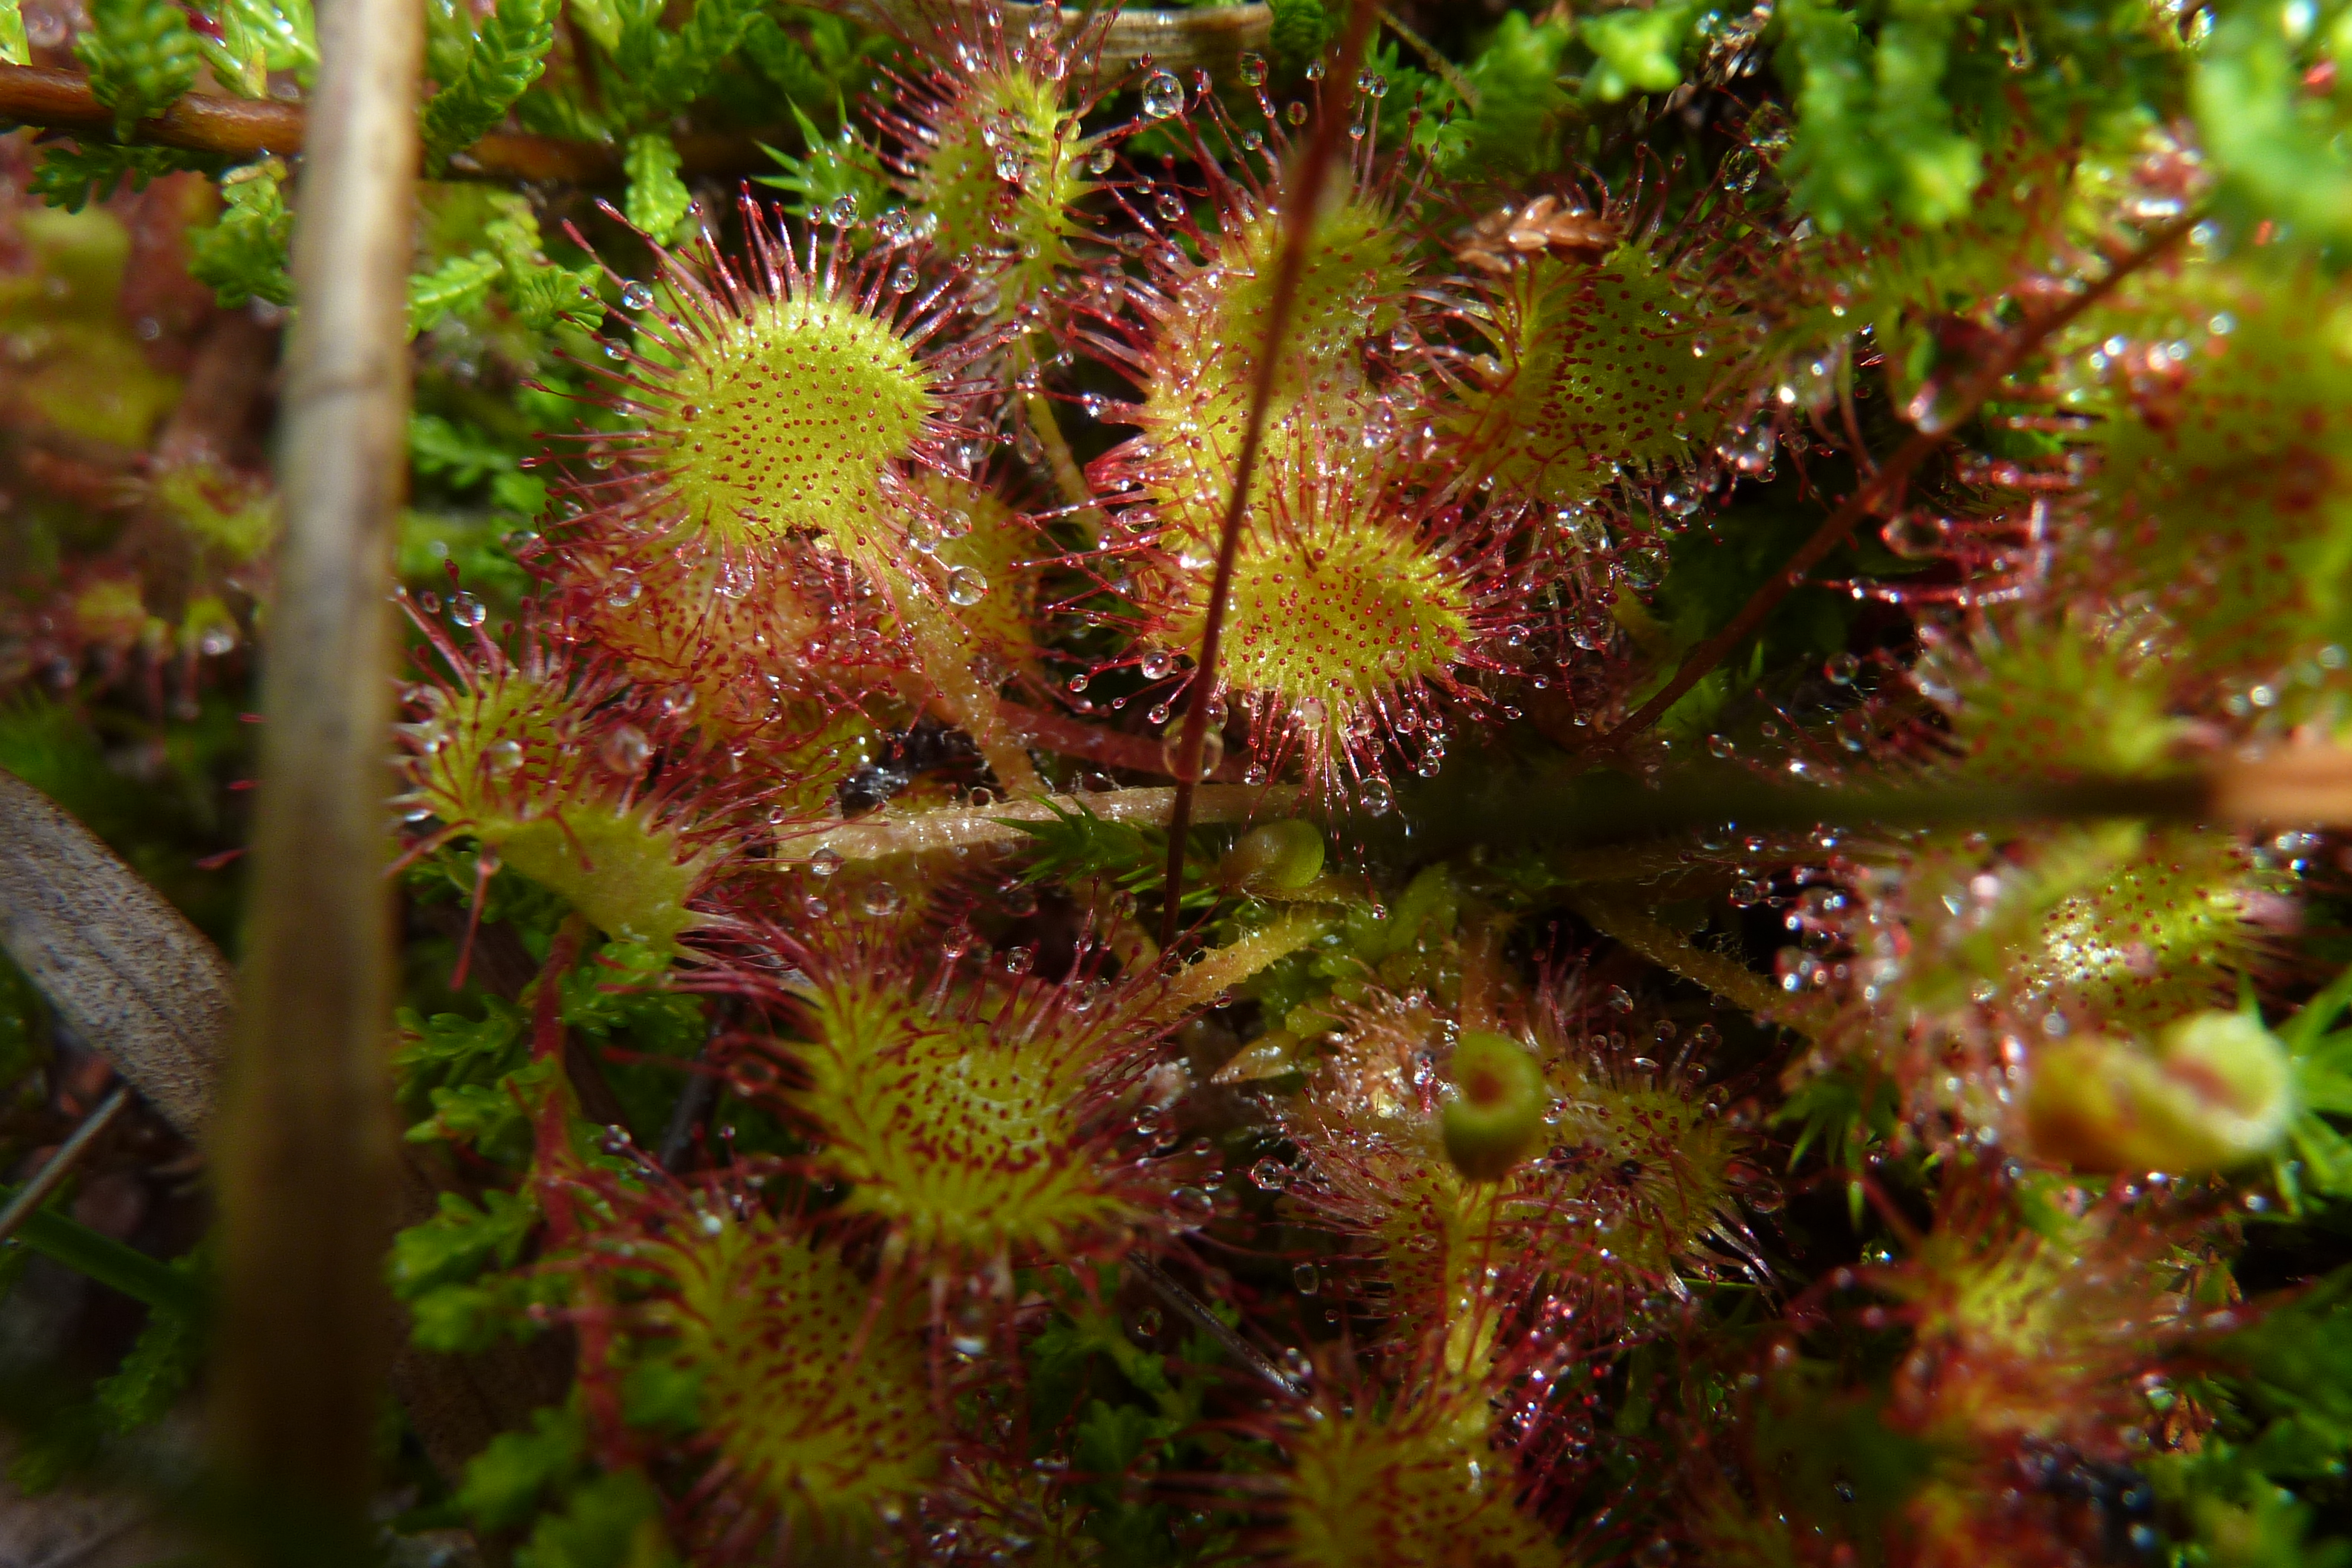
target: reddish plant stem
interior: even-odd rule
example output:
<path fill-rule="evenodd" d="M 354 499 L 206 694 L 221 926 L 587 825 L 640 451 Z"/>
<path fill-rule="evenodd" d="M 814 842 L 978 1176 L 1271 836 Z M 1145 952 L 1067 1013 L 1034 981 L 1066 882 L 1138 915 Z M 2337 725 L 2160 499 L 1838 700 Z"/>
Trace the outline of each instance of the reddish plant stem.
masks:
<path fill-rule="evenodd" d="M 1691 651 L 1665 686 L 1594 744 L 1595 752 L 1613 750 L 1654 723 L 1699 681 L 1759 628 L 1785 597 L 1801 584 L 1811 570 L 1845 542 L 1862 518 L 1899 490 L 1919 466 L 1951 438 L 1952 435 L 2043 343 L 2110 293 L 2124 279 L 2166 252 L 2199 221 L 2193 214 L 2160 230 L 2112 267 L 2105 277 L 2056 310 L 2021 323 L 2007 334 L 2000 349 L 1955 389 L 1948 411 L 1936 429 L 1918 428 L 1844 500 L 1773 576 L 1757 590 L 1730 622 Z M 1857 459 L 1867 468 L 1867 454 L 1857 452 Z"/>
<path fill-rule="evenodd" d="M 135 141 L 240 159 L 302 151 L 310 115 L 305 104 L 190 92 L 137 128 Z M 593 184 L 616 183 L 623 174 L 615 149 L 588 142 L 521 133 L 492 132 L 448 159 L 448 172 L 465 176 Z M 0 121 L 114 138 L 114 110 L 99 101 L 82 74 L 47 68 L 0 64 Z M 686 172 L 696 174 L 747 173 L 764 165 L 756 144 L 749 138 L 705 133 L 678 139 Z"/>
<path fill-rule="evenodd" d="M 1286 183 L 1285 234 L 1268 308 L 1265 338 L 1260 349 L 1243 439 L 1222 524 L 1219 552 L 1193 679 L 1189 689 L 1175 766 L 1176 794 L 1171 820 L 1160 942 L 1163 954 L 1172 951 L 1180 928 L 1182 874 L 1192 799 L 1216 678 L 1225 607 L 1235 567 L 1242 521 L 1262 447 L 1283 344 L 1305 268 L 1323 186 L 1342 139 L 1346 117 L 1327 102 L 1304 155 Z M 1361 57 L 1379 8 L 1373 0 L 1354 0 L 1334 61 L 1342 72 Z M 1332 89 L 1345 101 L 1344 84 Z"/>

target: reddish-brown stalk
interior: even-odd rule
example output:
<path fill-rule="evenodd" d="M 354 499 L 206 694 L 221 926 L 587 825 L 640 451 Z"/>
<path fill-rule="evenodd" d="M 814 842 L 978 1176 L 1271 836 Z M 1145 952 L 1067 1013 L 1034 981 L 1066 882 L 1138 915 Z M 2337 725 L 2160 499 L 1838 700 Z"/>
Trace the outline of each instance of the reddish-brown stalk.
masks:
<path fill-rule="evenodd" d="M 1895 494 L 1921 464 L 1945 445 L 1990 396 L 2048 340 L 2110 294 L 2127 277 L 2168 252 L 2202 219 L 2193 212 L 2168 224 L 2112 266 L 2105 276 L 2053 310 L 2032 316 L 2007 333 L 1987 361 L 1948 392 L 1931 384 L 1914 403 L 1916 431 L 1856 489 L 1722 628 L 1692 649 L 1664 686 L 1593 745 L 1592 756 L 1612 752 L 1658 721 L 1728 654 L 1756 632 L 1783 599 L 1801 585 L 1812 569 L 1844 542 L 1861 519 Z"/>
<path fill-rule="evenodd" d="M 1284 244 L 1273 285 L 1266 331 L 1223 523 L 1217 564 L 1208 600 L 1195 681 L 1189 693 L 1176 761 L 1176 796 L 1171 820 L 1160 940 L 1163 954 L 1172 949 L 1180 932 L 1181 884 L 1192 797 L 1216 675 L 1219 645 L 1252 479 L 1259 458 L 1285 340 L 1313 234 L 1322 188 L 1345 129 L 1344 118 L 1327 106 L 1303 157 L 1286 184 L 1288 200 Z M 1379 9 L 1372 0 L 1353 0 L 1336 58 L 1344 71 L 1360 57 Z"/>

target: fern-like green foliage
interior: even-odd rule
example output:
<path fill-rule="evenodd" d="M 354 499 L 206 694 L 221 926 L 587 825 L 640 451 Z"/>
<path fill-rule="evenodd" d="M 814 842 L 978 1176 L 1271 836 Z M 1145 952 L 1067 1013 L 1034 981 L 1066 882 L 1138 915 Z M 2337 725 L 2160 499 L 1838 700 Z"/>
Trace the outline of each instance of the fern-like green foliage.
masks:
<path fill-rule="evenodd" d="M 541 1514 L 528 1543 L 514 1553 L 516 1568 L 670 1568 L 680 1561 L 668 1544 L 662 1526 L 662 1499 L 641 1470 L 633 1469 L 596 1473 L 572 1492 L 562 1510 Z"/>
<path fill-rule="evenodd" d="M 764 12 L 758 0 L 699 0 L 690 16 L 675 32 L 663 26 L 660 0 L 612 0 L 607 9 L 613 23 L 610 44 L 604 44 L 612 67 L 604 77 L 608 99 L 634 126 L 649 126 L 659 122 L 700 97 L 717 68 L 738 50 Z"/>
<path fill-rule="evenodd" d="M 256 298 L 281 305 L 291 303 L 292 292 L 286 256 L 293 221 L 283 196 L 284 164 L 273 157 L 231 173 L 220 184 L 225 208 L 215 223 L 190 231 L 191 277 L 213 288 L 223 308 L 236 308 Z"/>
<path fill-rule="evenodd" d="M 579 1477 L 587 1457 L 585 1430 L 576 1412 L 563 1407 L 547 1407 L 536 1412 L 528 1429 L 501 1433 L 468 1464 L 457 1496 L 457 1504 L 478 1529 L 509 1530 L 529 1521 L 545 1496 L 558 1492 Z"/>
<path fill-rule="evenodd" d="M 1345 5 L 1327 5 L 1323 0 L 1272 0 L 1273 24 L 1270 41 L 1277 57 L 1286 64 L 1302 64 L 1318 57 L 1338 34 L 1345 20 Z"/>
<path fill-rule="evenodd" d="M 442 87 L 425 105 L 420 126 L 427 148 L 435 156 L 445 156 L 473 142 L 499 123 L 541 73 L 553 39 L 553 23 L 560 0 L 503 0 L 465 46 L 461 63 L 455 44 L 438 43 L 433 67 Z"/>
<path fill-rule="evenodd" d="M 502 193 L 488 198 L 488 208 L 499 215 L 482 228 L 483 246 L 470 252 L 446 257 L 430 270 L 411 275 L 407 291 L 408 331 L 413 337 L 448 320 L 478 313 L 497 293 L 531 331 L 548 331 L 564 323 L 591 329 L 601 321 L 604 308 L 598 291 L 599 272 L 593 268 L 568 268 L 551 260 L 543 252 L 538 219 L 526 197 Z"/>
<path fill-rule="evenodd" d="M 478 430 L 434 414 L 412 415 L 409 430 L 410 463 L 418 476 L 437 480 L 452 491 L 469 491 L 487 486 L 490 505 L 525 518 L 535 517 L 546 502 L 548 487 L 544 479 L 522 469 L 517 455 L 504 448 Z"/>
<path fill-rule="evenodd" d="M 1799 0 L 1776 11 L 1777 67 L 1790 89 L 1795 125 L 1788 163 L 1798 201 L 1825 230 L 1870 227 L 1887 216 L 1932 228 L 1967 213 L 1993 149 L 2015 128 L 2038 141 L 2126 150 L 2143 129 L 2124 105 L 2171 97 L 2182 66 L 2176 36 L 2158 13 L 2127 7 L 2069 7 L 2044 1 L 1998 13 L 1937 0 L 1856 8 L 1814 0 Z"/>
<path fill-rule="evenodd" d="M 1533 23 L 1517 11 L 1505 15 L 1484 50 L 1459 73 L 1474 97 L 1446 121 L 1436 143 L 1441 164 L 1456 175 L 1507 174 L 1550 166 L 1559 152 L 1562 117 L 1572 98 L 1560 79 L 1576 29 L 1565 17 Z M 1452 100 L 1449 89 L 1439 103 Z"/>
<path fill-rule="evenodd" d="M 1165 875 L 1169 842 L 1164 830 L 1104 819 L 1081 805 L 1072 811 L 1054 808 L 1051 821 L 1011 823 L 1030 837 L 1035 858 L 1024 874 L 1032 881 L 1061 880 L 1074 884 L 1091 880 L 1129 895 L 1159 889 Z M 1200 835 L 1188 843 L 1183 907 L 1188 910 L 1207 909 L 1218 897 L 1213 879 L 1215 857 Z"/>
<path fill-rule="evenodd" d="M 100 1460 L 110 1444 L 152 1428 L 178 1407 L 193 1384 L 210 1343 L 200 1309 L 152 1307 L 145 1323 L 119 1366 L 89 1386 L 86 1396 L 53 1404 L 26 1430 L 7 1471 L 9 1480 L 27 1495 L 43 1494 Z M 175 1260 L 169 1268 L 184 1279 L 193 1279 L 204 1263 L 201 1252 Z M 28 1248 L 12 1246 L 10 1255 L 23 1255 Z"/>
<path fill-rule="evenodd" d="M 76 50 L 88 70 L 90 89 L 100 101 L 115 110 L 117 132 L 126 138 L 136 124 L 161 112 L 193 86 L 203 62 L 198 37 L 184 11 L 173 0 L 96 0 L 90 8 L 92 29 L 77 41 Z"/>
<path fill-rule="evenodd" d="M 1595 65 L 1584 80 L 1587 93 L 1612 103 L 1634 91 L 1661 92 L 1673 89 L 1683 80 L 1682 51 L 1690 38 L 1699 6 L 1694 0 L 1646 9 L 1630 8 L 1607 12 L 1582 21 L 1580 35 L 1595 55 Z"/>
<path fill-rule="evenodd" d="M 795 211 L 814 217 L 845 198 L 854 202 L 858 212 L 876 212 L 884 208 L 890 190 L 887 176 L 873 149 L 845 127 L 835 136 L 825 136 L 796 102 L 790 107 L 803 136 L 805 152 L 793 155 L 762 144 L 762 151 L 782 169 L 781 174 L 755 177 L 756 183 L 790 193 L 796 197 Z"/>
<path fill-rule="evenodd" d="M 2311 1531 L 2323 1517 L 2337 1521 L 2352 1498 L 2345 1480 L 2352 1456 L 2352 1272 L 2337 1272 L 2295 1300 L 2217 1344 L 2201 1359 L 2212 1370 L 2196 1388 L 2216 1426 L 2192 1451 L 2160 1455 L 2147 1468 L 2158 1500 L 2176 1515 L 2183 1545 L 2174 1562 L 2340 1568 L 2352 1562 L 2352 1544 L 2336 1529 L 2315 1540 Z M 2178 1399 L 2168 1389 L 2155 1395 L 2160 1410 Z"/>
<path fill-rule="evenodd" d="M 1866 37 L 1856 13 L 1838 5 L 1799 0 L 1780 12 L 1784 33 L 1782 68 L 1795 79 L 1800 131 L 1792 155 L 1801 168 L 1801 199 L 1832 229 L 1890 205 L 1902 217 L 1933 226 L 1963 213 L 1982 173 L 1982 153 L 1977 142 L 1959 130 L 1942 89 L 1958 11 L 1956 7 L 1917 4 L 1892 8 L 1875 37 Z"/>
<path fill-rule="evenodd" d="M 591 329 L 603 319 L 603 308 L 597 287 L 600 275 L 594 268 L 568 268 L 550 261 L 541 249 L 539 225 L 526 200 L 508 197 L 507 216 L 490 226 L 486 235 L 502 267 L 500 289 L 519 318 L 533 331 L 548 331 L 562 321 Z"/>
<path fill-rule="evenodd" d="M 487 305 L 493 286 L 505 275 L 504 264 L 493 254 L 483 252 L 448 258 L 429 272 L 412 274 L 408 281 L 406 297 L 408 333 L 411 337 L 431 330 L 452 317 L 472 314 Z"/>
<path fill-rule="evenodd" d="M 630 223 L 646 236 L 659 242 L 676 242 L 686 225 L 693 197 L 680 175 L 682 158 L 669 137 L 658 132 L 646 132 L 630 140 L 624 164 L 628 180 L 624 211 Z"/>
<path fill-rule="evenodd" d="M 2277 1036 L 2287 1049 L 2293 1068 L 2297 1116 L 2273 1163 L 2273 1174 L 2289 1213 L 2302 1211 L 2306 1195 L 2332 1199 L 2352 1198 L 2352 1138 L 2346 1137 L 2340 1123 L 2352 1119 L 2352 1028 L 2339 1028 L 2346 1009 L 2352 1006 L 2352 970 L 2347 970 L 2279 1026 Z"/>
<path fill-rule="evenodd" d="M 127 179 L 133 192 L 143 189 L 152 179 L 186 169 L 212 170 L 220 160 L 174 148 L 93 142 L 86 146 L 57 146 L 45 149 L 40 165 L 36 169 L 28 188 L 47 205 L 79 214 L 91 200 L 104 201 Z"/>
<path fill-rule="evenodd" d="M 800 7 L 788 7 L 800 37 L 785 30 L 773 15 L 754 15 L 742 37 L 742 57 L 793 105 L 818 107 L 835 104 L 866 89 L 874 61 L 887 52 L 887 38 L 856 28 L 843 16 Z"/>
<path fill-rule="evenodd" d="M 225 0 L 213 16 L 219 36 L 198 32 L 199 45 L 217 80 L 244 96 L 260 98 L 268 94 L 269 71 L 292 70 L 306 79 L 318 63 L 315 26 L 309 0 Z"/>

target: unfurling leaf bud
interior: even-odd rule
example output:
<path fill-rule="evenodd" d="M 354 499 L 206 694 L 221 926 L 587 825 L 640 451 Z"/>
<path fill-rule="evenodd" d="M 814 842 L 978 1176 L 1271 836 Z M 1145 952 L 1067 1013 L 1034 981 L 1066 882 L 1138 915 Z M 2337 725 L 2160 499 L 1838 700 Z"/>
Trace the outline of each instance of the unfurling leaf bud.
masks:
<path fill-rule="evenodd" d="M 1459 1093 L 1443 1110 L 1443 1134 L 1447 1155 L 1463 1176 L 1473 1181 L 1497 1181 L 1509 1173 L 1534 1142 L 1542 1125 L 1549 1095 L 1540 1064 L 1529 1050 L 1502 1035 L 1474 1030 L 1464 1032 L 1454 1050 L 1451 1072 Z"/>
<path fill-rule="evenodd" d="M 1243 836 L 1221 858 L 1218 868 L 1219 881 L 1229 889 L 1251 892 L 1294 891 L 1312 882 L 1322 872 L 1326 847 L 1316 826 L 1294 818 L 1257 826 Z"/>
<path fill-rule="evenodd" d="M 2192 1173 L 2241 1167 L 2263 1156 L 2284 1133 L 2294 1112 L 2291 1064 L 2284 1047 L 2256 1019 L 2241 1014 L 2204 1011 L 2166 1028 L 2154 1051 L 2091 1036 L 2045 1051 L 2037 1066 L 2026 1113 L 2036 1152 L 2080 1169 Z"/>

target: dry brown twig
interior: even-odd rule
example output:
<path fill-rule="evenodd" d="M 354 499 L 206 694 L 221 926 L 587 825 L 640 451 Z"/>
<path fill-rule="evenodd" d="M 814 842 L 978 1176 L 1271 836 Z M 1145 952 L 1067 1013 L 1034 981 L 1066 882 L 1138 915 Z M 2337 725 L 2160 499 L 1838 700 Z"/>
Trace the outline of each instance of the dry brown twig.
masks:
<path fill-rule="evenodd" d="M 261 759 L 241 1005 L 214 1148 L 222 1199 L 223 1279 L 214 1426 L 225 1468 L 255 1497 L 335 1530 L 363 1531 L 379 1398 L 391 1350 L 383 1261 L 393 1226 L 396 1146 L 384 1047 L 394 990 L 389 833 L 393 541 L 405 479 L 408 369 L 404 307 L 418 145 L 415 102 L 422 56 L 422 12 L 409 0 L 342 0 L 322 12 L 320 91 L 311 110 L 291 269 L 300 308 L 289 338 L 280 451 L 285 523 L 262 686 Z"/>
<path fill-rule="evenodd" d="M 1271 9 L 1262 3 L 1201 11 L 1134 9 L 1121 13 L 1106 28 L 1097 61 L 1111 77 L 1150 62 L 1163 68 L 1230 71 L 1244 50 L 1264 50 L 1271 32 Z M 137 128 L 136 142 L 243 160 L 303 151 L 310 130 L 306 104 L 192 91 Z M 615 145 L 502 131 L 492 132 L 448 159 L 446 172 L 457 176 L 593 185 L 616 184 L 622 177 L 621 150 Z M 80 72 L 0 63 L 0 121 L 114 138 L 114 110 L 100 101 Z M 755 138 L 733 134 L 688 132 L 675 138 L 687 174 L 723 175 L 752 173 L 768 166 Z M 918 36 L 943 26 L 954 10 L 933 0 L 819 0 L 819 6 L 902 35 Z M 1007 29 L 1019 33 L 1041 6 L 1014 4 L 1002 5 Z M 1066 6 L 1060 14 L 1066 28 L 1076 28 L 1086 13 Z"/>

